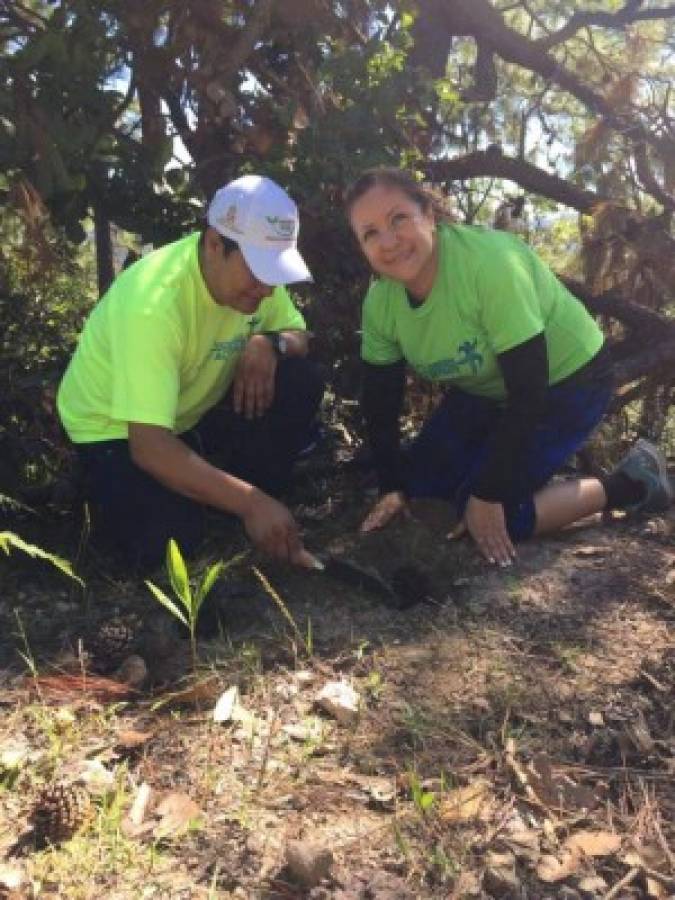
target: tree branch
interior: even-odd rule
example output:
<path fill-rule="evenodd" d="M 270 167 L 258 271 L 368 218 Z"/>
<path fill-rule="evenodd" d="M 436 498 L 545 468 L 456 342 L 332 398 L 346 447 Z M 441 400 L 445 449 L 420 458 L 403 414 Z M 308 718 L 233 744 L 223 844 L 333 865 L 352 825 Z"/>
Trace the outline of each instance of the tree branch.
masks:
<path fill-rule="evenodd" d="M 616 112 L 611 103 L 581 81 L 568 69 L 547 52 L 543 47 L 506 25 L 500 12 L 486 0 L 454 0 L 453 4 L 442 0 L 424 0 L 423 15 L 431 19 L 427 24 L 427 31 L 446 34 L 446 45 L 453 35 L 462 34 L 472 36 L 479 42 L 488 42 L 497 54 L 507 61 L 528 69 L 560 87 L 582 102 L 589 110 L 604 118 L 607 125 L 621 133 L 630 131 L 634 141 L 642 140 L 655 147 L 665 159 L 675 152 L 675 141 L 650 132 L 644 125 L 626 119 Z M 659 10 L 659 17 L 675 15 L 675 6 Z M 635 6 L 635 0 L 631 3 L 626 6 Z"/>
<path fill-rule="evenodd" d="M 498 150 L 472 152 L 464 156 L 449 159 L 432 161 L 427 164 L 426 171 L 430 179 L 435 182 L 443 182 L 481 177 L 500 177 L 516 183 L 525 189 L 544 196 L 584 213 L 591 213 L 598 203 L 607 202 L 608 198 L 580 188 L 521 159 L 516 159 L 504 155 Z"/>
<path fill-rule="evenodd" d="M 675 341 L 675 319 L 660 313 L 634 302 L 625 299 L 616 291 L 609 291 L 594 296 L 589 287 L 574 279 L 559 276 L 560 279 L 571 292 L 595 315 L 610 316 L 617 319 L 628 328 L 639 330 L 643 338 L 654 338 L 660 341 L 666 339 L 670 341 Z"/>
<path fill-rule="evenodd" d="M 647 147 L 644 141 L 640 140 L 635 143 L 634 148 L 634 155 L 636 166 L 636 171 L 643 188 L 659 202 L 663 205 L 664 209 L 670 211 L 675 211 L 675 196 L 664 189 L 657 180 L 651 169 L 648 157 Z"/>
<path fill-rule="evenodd" d="M 547 51 L 572 37 L 582 28 L 594 25 L 607 28 L 620 29 L 633 22 L 675 17 L 675 6 L 643 10 L 638 8 L 642 5 L 642 0 L 632 2 L 628 1 L 623 8 L 615 13 L 601 12 L 580 12 L 574 13 L 567 23 L 556 32 L 534 41 L 537 46 Z"/>
<path fill-rule="evenodd" d="M 270 20 L 274 0 L 258 0 L 254 5 L 251 17 L 242 30 L 233 45 L 227 49 L 227 64 L 219 69 L 220 78 L 224 81 L 234 77 L 252 52 L 263 34 Z"/>

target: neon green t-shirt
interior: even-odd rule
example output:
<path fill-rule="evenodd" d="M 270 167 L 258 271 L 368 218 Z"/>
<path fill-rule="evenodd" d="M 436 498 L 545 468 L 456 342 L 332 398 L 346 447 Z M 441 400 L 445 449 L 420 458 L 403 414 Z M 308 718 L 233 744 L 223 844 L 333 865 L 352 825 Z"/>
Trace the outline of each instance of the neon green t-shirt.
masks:
<path fill-rule="evenodd" d="M 543 332 L 547 342 L 550 385 L 574 373 L 597 353 L 605 340 L 599 327 L 584 307 L 520 238 L 509 233 L 456 224 L 439 226 L 439 265 L 432 291 L 421 306 L 412 307 L 402 284 L 385 278 L 374 281 L 366 297 L 363 310 L 361 358 L 372 364 L 388 364 L 404 359 L 422 376 L 430 380 L 448 382 L 469 393 L 500 400 L 507 394 L 495 355 L 511 349 Z"/>
<path fill-rule="evenodd" d="M 260 331 L 305 330 L 305 322 L 284 288 L 278 287 L 262 303 L 253 317 L 216 304 L 205 285 L 198 262 L 198 233 L 154 251 L 120 274 L 89 316 L 74 355 L 60 385 L 57 400 L 60 417 L 71 439 L 77 444 L 128 437 L 128 422 L 159 425 L 178 434 L 194 426 L 204 413 L 222 398 L 233 380 L 236 364 L 250 334 Z"/>

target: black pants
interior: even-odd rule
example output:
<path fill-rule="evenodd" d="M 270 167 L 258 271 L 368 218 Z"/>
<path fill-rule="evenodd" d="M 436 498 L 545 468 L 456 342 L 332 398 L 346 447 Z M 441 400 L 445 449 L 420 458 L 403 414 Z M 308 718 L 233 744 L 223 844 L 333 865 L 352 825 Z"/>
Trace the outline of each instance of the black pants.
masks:
<path fill-rule="evenodd" d="M 205 536 L 205 509 L 199 504 L 168 489 L 133 463 L 127 439 L 76 445 L 84 470 L 87 496 L 90 502 L 94 537 L 109 549 L 121 554 L 127 566 L 141 569 L 153 566 L 163 559 L 168 540 L 173 536 L 184 553 L 191 554 Z M 300 452 L 311 442 L 324 385 L 315 365 L 306 358 L 281 360 L 277 368 L 274 402 L 264 416 L 250 421 L 232 410 L 230 395 L 205 415 L 195 427 L 179 436 L 186 444 L 224 470 L 257 486 L 274 496 L 281 495 L 290 483 L 293 466 Z"/>

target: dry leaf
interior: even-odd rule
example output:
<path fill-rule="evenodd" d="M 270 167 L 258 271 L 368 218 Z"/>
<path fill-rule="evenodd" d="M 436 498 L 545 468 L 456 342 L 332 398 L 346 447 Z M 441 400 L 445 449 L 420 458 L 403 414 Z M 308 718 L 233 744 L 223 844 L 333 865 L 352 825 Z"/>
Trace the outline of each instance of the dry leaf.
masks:
<path fill-rule="evenodd" d="M 590 788 L 578 784 L 565 774 L 553 774 L 551 759 L 545 754 L 541 753 L 536 755 L 528 765 L 526 770 L 529 783 L 539 800 L 550 808 L 570 810 L 575 809 L 590 810 L 595 808 L 600 801 L 597 795 Z"/>
<path fill-rule="evenodd" d="M 481 811 L 490 799 L 490 784 L 486 779 L 478 778 L 466 786 L 451 791 L 444 795 L 440 804 L 440 817 L 447 822 L 454 822 L 467 821 L 478 817 Z"/>
<path fill-rule="evenodd" d="M 155 838 L 163 838 L 180 834 L 187 830 L 190 824 L 203 818 L 203 813 L 199 806 L 186 794 L 181 792 L 172 792 L 164 797 L 157 806 L 154 812 L 159 821 L 153 832 Z"/>
<path fill-rule="evenodd" d="M 30 747 L 26 738 L 23 734 L 15 737 L 11 737 L 3 741 L 0 745 L 0 769 L 8 770 L 20 768 L 28 759 L 30 752 Z"/>
<path fill-rule="evenodd" d="M 0 864 L 0 889 L 4 895 L 4 891 L 12 892 L 17 891 L 21 888 L 25 878 L 24 871 L 17 866 L 5 864 Z"/>
<path fill-rule="evenodd" d="M 89 675 L 80 673 L 76 675 L 39 676 L 35 678 L 26 679 L 26 685 L 35 687 L 45 699 L 55 699 L 61 701 L 84 696 L 90 697 L 102 702 L 111 702 L 126 698 L 132 695 L 134 691 L 130 686 L 106 677 Z"/>
<path fill-rule="evenodd" d="M 215 700 L 220 694 L 220 678 L 215 675 L 195 683 L 182 690 L 169 693 L 157 701 L 153 706 L 153 711 L 167 705 L 192 705 L 202 702 L 210 702 Z"/>
<path fill-rule="evenodd" d="M 147 782 L 143 782 L 139 787 L 128 815 L 128 819 L 133 826 L 140 826 L 143 822 L 152 794 L 152 790 L 150 786 Z"/>
<path fill-rule="evenodd" d="M 113 790 L 115 786 L 115 777 L 114 773 L 105 767 L 99 759 L 91 759 L 84 761 L 74 769 L 74 780 L 79 781 L 86 785 L 87 789 L 92 795 L 100 797 L 104 796 Z"/>
<path fill-rule="evenodd" d="M 598 546 L 587 545 L 575 548 L 572 552 L 574 556 L 585 558 L 589 558 L 602 556 L 606 556 L 609 552 L 609 548 Z"/>
<path fill-rule="evenodd" d="M 561 860 L 551 855 L 545 855 L 541 856 L 536 868 L 536 873 L 540 880 L 549 883 L 554 883 L 563 880 L 576 872 L 581 861 L 579 856 L 568 852 Z"/>
<path fill-rule="evenodd" d="M 218 699 L 213 711 L 213 721 L 217 723 L 225 723 L 232 720 L 235 707 L 239 705 L 239 688 L 235 685 L 227 689 Z"/>
<path fill-rule="evenodd" d="M 650 733 L 647 723 L 643 714 L 639 712 L 637 720 L 627 728 L 628 734 L 638 751 L 643 754 L 649 754 L 654 750 L 655 742 Z"/>
<path fill-rule="evenodd" d="M 316 673 L 310 670 L 300 670 L 293 673 L 293 676 L 298 685 L 301 689 L 306 688 L 314 684 L 318 677 Z"/>
<path fill-rule="evenodd" d="M 550 883 L 561 881 L 578 871 L 581 867 L 585 858 L 607 856 L 619 850 L 621 845 L 621 836 L 609 832 L 595 831 L 582 831 L 570 836 L 564 841 L 560 858 L 550 855 L 545 855 L 540 858 L 536 869 L 538 877 L 543 881 Z"/>
<path fill-rule="evenodd" d="M 154 732 L 148 732 L 132 729 L 125 729 L 118 732 L 115 747 L 118 750 L 134 750 L 143 746 L 154 736 Z"/>
<path fill-rule="evenodd" d="M 360 698 L 357 692 L 346 681 L 333 681 L 325 684 L 315 699 L 316 704 L 326 711 L 341 724 L 351 724 L 358 718 Z"/>
<path fill-rule="evenodd" d="M 281 731 L 292 739 L 301 742 L 316 741 L 322 738 L 324 731 L 324 726 L 321 722 L 313 721 L 309 721 L 304 723 L 292 723 L 282 726 Z"/>
<path fill-rule="evenodd" d="M 646 886 L 648 897 L 653 898 L 656 900 L 664 900 L 666 897 L 665 888 L 655 879 L 648 876 L 646 879 Z"/>
<path fill-rule="evenodd" d="M 621 837 L 617 834 L 609 832 L 587 830 L 578 832 L 567 838 L 563 843 L 563 849 L 573 853 L 580 853 L 587 857 L 600 857 L 610 855 L 618 851 L 621 845 Z"/>

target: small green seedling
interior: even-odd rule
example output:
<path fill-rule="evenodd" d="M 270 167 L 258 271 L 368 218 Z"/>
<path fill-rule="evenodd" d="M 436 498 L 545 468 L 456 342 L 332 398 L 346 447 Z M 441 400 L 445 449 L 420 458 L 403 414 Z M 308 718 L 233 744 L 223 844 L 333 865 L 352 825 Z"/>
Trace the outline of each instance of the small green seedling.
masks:
<path fill-rule="evenodd" d="M 200 611 L 206 597 L 221 574 L 241 558 L 242 554 L 237 555 L 227 562 L 220 561 L 208 567 L 194 591 L 191 586 L 187 565 L 175 540 L 170 538 L 167 546 L 166 565 L 168 576 L 178 603 L 167 596 L 159 587 L 149 580 L 145 582 L 157 601 L 176 617 L 189 630 L 193 665 L 196 670 L 197 661 L 196 630 Z"/>

